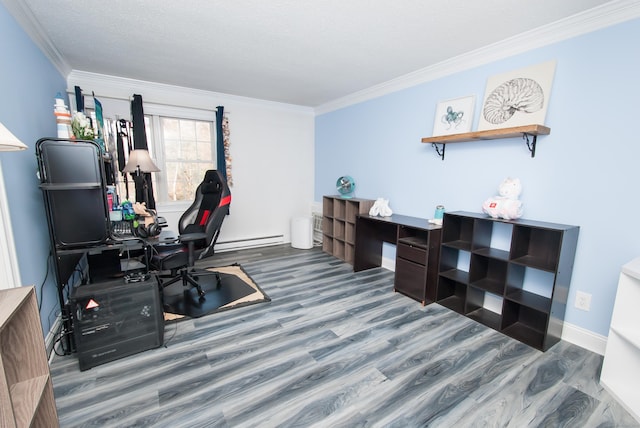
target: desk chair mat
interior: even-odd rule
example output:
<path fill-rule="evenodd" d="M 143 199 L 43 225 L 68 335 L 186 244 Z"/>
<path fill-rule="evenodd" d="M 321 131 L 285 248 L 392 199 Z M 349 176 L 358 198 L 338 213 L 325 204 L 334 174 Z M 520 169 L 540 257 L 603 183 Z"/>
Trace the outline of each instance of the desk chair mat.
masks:
<path fill-rule="evenodd" d="M 222 272 L 218 272 L 221 282 L 221 287 L 217 290 L 217 280 L 215 275 L 211 271 L 203 270 L 199 270 L 204 274 L 199 276 L 199 282 L 205 294 L 203 300 L 199 297 L 196 289 L 192 287 L 186 289 L 181 282 L 173 284 L 163 290 L 163 303 L 165 312 L 176 314 L 185 315 L 194 318 L 200 317 L 215 312 L 224 306 L 232 302 L 240 300 L 256 292 L 255 288 L 248 284 L 242 279 L 236 275 Z"/>

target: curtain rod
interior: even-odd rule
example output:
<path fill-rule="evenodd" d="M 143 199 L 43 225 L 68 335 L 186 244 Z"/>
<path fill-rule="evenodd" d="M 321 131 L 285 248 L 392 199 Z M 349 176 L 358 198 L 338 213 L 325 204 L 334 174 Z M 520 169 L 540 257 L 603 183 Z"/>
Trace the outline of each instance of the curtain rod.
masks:
<path fill-rule="evenodd" d="M 215 112 L 216 110 L 215 108 L 210 110 L 205 108 L 187 106 L 183 106 L 172 104 L 156 102 L 149 102 L 149 104 L 171 107 L 183 108 L 187 108 L 197 110 L 207 111 L 207 112 L 211 111 Z M 89 94 L 83 94 L 83 98 L 85 95 L 92 98 L 94 97 L 99 98 L 103 98 L 115 100 L 131 102 L 133 97 L 127 98 L 119 97 L 96 94 L 92 94 L 88 95 Z M 67 91 L 69 97 L 71 101 L 72 98 L 75 100 L 75 91 Z M 223 114 L 231 113 L 226 108 Z"/>

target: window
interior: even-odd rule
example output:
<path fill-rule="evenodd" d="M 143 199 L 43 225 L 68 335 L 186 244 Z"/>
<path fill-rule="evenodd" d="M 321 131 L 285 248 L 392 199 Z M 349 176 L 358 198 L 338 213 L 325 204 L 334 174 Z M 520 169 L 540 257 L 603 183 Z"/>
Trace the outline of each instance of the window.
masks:
<path fill-rule="evenodd" d="M 213 123 L 209 122 L 193 120 L 161 117 L 160 122 L 162 133 L 161 137 L 164 150 L 164 173 L 168 200 L 172 201 L 183 200 L 192 200 L 194 196 L 194 190 L 201 181 L 206 170 L 214 168 L 213 159 L 215 151 L 215 145 L 213 141 Z"/>
<path fill-rule="evenodd" d="M 161 171 L 152 174 L 154 187 L 154 192 L 157 203 L 168 203 L 182 201 L 193 201 L 196 187 L 201 182 L 206 170 L 215 169 L 216 165 L 215 112 L 164 106 L 145 106 L 145 122 L 150 154 Z"/>

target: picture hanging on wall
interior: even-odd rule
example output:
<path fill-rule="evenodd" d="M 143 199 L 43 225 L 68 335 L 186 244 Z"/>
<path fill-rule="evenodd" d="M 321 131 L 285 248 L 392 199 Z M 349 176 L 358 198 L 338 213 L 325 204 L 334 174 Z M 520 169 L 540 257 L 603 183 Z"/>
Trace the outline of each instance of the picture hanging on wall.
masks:
<path fill-rule="evenodd" d="M 436 109 L 436 113 L 433 130 L 433 136 L 439 136 L 463 133 L 471 131 L 473 119 L 473 113 L 475 102 L 475 96 L 468 96 L 439 102 Z"/>
<path fill-rule="evenodd" d="M 478 126 L 478 131 L 536 124 L 544 125 L 556 64 L 556 60 L 543 63 L 494 76 L 488 79 Z"/>

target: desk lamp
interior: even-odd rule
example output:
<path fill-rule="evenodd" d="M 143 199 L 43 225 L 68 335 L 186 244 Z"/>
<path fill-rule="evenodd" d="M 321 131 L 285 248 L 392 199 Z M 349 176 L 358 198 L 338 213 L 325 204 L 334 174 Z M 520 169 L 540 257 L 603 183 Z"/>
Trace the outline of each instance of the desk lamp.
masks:
<path fill-rule="evenodd" d="M 130 152 L 128 161 L 122 172 L 127 173 L 135 173 L 137 177 L 142 177 L 142 182 L 144 194 L 144 201 L 147 208 L 149 204 L 148 197 L 148 185 L 144 175 L 144 173 L 159 172 L 160 170 L 154 163 L 150 157 L 148 150 L 144 149 L 135 149 Z"/>
<path fill-rule="evenodd" d="M 0 151 L 13 151 L 24 150 L 29 148 L 23 143 L 16 137 L 0 122 Z"/>

